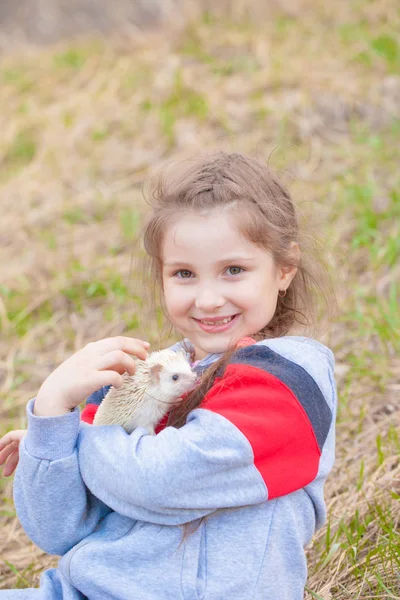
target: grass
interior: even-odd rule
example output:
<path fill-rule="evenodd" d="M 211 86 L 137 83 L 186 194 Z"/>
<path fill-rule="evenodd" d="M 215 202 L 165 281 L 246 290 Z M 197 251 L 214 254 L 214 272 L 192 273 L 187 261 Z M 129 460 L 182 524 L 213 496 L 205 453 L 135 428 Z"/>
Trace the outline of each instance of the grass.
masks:
<path fill-rule="evenodd" d="M 291 14 L 276 7 L 253 19 L 208 11 L 177 32 L 172 27 L 142 35 L 138 42 L 120 38 L 81 40 L 4 56 L 0 70 L 0 202 L 2 207 L 0 261 L 0 433 L 25 426 L 24 406 L 53 368 L 88 341 L 122 333 L 148 339 L 155 348 L 169 344 L 160 309 L 154 315 L 148 307 L 139 267 L 139 251 L 135 245 L 146 210 L 141 188 L 152 171 L 170 158 L 178 159 L 200 149 L 225 148 L 257 153 L 280 172 L 297 200 L 303 219 L 316 218 L 322 251 L 332 271 L 340 310 L 329 328 L 326 316 L 321 314 L 322 340 L 335 351 L 339 402 L 336 465 L 326 485 L 328 519 L 308 549 L 309 572 L 306 599 L 338 600 L 400 597 L 399 499 L 400 351 L 400 181 L 399 174 L 400 144 L 399 13 L 395 0 L 378 3 L 361 0 L 355 3 L 294 2 Z M 0 478 L 0 512 L 3 522 L 0 538 L 0 589 L 37 586 L 41 571 L 58 562 L 29 543 L 15 516 L 12 500 L 12 480 Z"/>

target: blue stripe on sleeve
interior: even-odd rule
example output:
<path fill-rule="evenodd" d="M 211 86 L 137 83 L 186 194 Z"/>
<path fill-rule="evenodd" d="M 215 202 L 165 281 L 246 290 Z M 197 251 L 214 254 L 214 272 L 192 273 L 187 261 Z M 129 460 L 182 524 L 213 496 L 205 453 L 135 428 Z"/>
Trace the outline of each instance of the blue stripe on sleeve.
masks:
<path fill-rule="evenodd" d="M 98 390 L 89 396 L 86 400 L 86 401 L 85 405 L 89 404 L 100 405 L 105 396 L 108 392 L 111 387 L 112 386 L 104 386 L 99 390 Z"/>
<path fill-rule="evenodd" d="M 316 382 L 304 368 L 278 354 L 266 346 L 254 345 L 238 350 L 232 357 L 230 364 L 247 364 L 265 371 L 275 376 L 281 381 L 293 392 L 305 411 L 313 428 L 321 452 L 327 436 L 332 420 L 332 412 Z"/>

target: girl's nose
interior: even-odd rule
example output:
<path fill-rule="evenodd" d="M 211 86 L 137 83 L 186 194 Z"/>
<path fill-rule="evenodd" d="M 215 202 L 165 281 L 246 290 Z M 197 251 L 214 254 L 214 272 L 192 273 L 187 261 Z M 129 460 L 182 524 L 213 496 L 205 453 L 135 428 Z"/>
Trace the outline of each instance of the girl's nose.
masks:
<path fill-rule="evenodd" d="M 206 311 L 211 311 L 224 305 L 225 301 L 222 295 L 215 290 L 207 289 L 200 290 L 197 294 L 195 300 L 195 305 L 198 309 Z"/>

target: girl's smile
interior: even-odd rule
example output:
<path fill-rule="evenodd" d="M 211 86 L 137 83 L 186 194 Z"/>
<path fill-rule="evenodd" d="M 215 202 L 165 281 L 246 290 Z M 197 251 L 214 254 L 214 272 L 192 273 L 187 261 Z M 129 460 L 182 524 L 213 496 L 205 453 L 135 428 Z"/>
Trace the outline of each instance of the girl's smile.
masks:
<path fill-rule="evenodd" d="M 225 317 L 216 317 L 214 318 L 208 317 L 205 319 L 196 319 L 193 317 L 195 321 L 197 321 L 202 330 L 212 333 L 218 333 L 223 331 L 227 331 L 238 319 L 240 315 L 238 314 Z"/>
<path fill-rule="evenodd" d="M 225 352 L 243 337 L 253 335 L 265 327 L 274 315 L 279 290 L 287 288 L 296 270 L 279 268 L 275 263 L 271 252 L 261 248 L 250 241 L 239 230 L 238 217 L 233 210 L 214 210 L 205 214 L 189 211 L 169 225 L 165 233 L 162 255 L 163 270 L 162 274 L 163 288 L 166 306 L 170 320 L 183 336 L 188 338 L 195 348 L 196 359 L 202 358 L 208 354 Z"/>

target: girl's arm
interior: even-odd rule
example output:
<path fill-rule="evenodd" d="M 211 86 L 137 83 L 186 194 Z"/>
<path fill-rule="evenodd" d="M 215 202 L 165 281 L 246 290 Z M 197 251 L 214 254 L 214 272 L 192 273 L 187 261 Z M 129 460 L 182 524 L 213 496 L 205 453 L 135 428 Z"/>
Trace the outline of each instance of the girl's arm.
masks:
<path fill-rule="evenodd" d="M 201 407 L 191 412 L 185 425 L 179 429 L 168 427 L 155 436 L 148 435 L 146 429 L 138 428 L 129 436 L 120 426 L 106 426 L 81 429 L 78 441 L 79 463 L 82 476 L 88 488 L 99 498 L 114 510 L 132 518 L 168 525 L 180 524 L 194 520 L 218 509 L 256 504 L 293 492 L 306 486 L 317 478 L 325 478 L 330 467 L 333 452 L 335 393 L 334 384 L 328 383 L 325 396 L 305 369 L 296 365 L 283 369 L 286 375 L 266 373 L 263 365 L 232 364 L 227 367 L 224 377 L 214 385 L 205 398 Z M 321 365 L 327 381 L 331 381 L 332 365 Z M 273 372 L 279 361 L 275 357 L 269 368 Z M 323 449 L 326 459 L 320 462 Z"/>
<path fill-rule="evenodd" d="M 102 386 L 112 384 L 117 387 L 122 384 L 122 372 L 135 372 L 135 363 L 130 353 L 144 359 L 147 355 L 144 342 L 119 336 L 102 340 L 89 344 L 61 364 L 43 383 L 36 398 L 27 404 L 28 430 L 20 445 L 20 458 L 14 481 L 14 501 L 18 516 L 26 532 L 37 545 L 49 553 L 62 554 L 93 531 L 98 523 L 111 509 L 88 490 L 82 480 L 79 468 L 76 445 L 80 428 L 91 428 L 84 423 L 80 423 L 78 407 L 86 397 Z"/>
<path fill-rule="evenodd" d="M 43 550 L 51 554 L 62 555 L 80 541 L 92 533 L 99 521 L 112 510 L 93 495 L 86 487 L 80 475 L 76 445 L 80 426 L 78 409 L 61 416 L 47 417 L 38 417 L 33 414 L 34 399 L 27 404 L 28 431 L 20 443 L 19 454 L 19 461 L 14 480 L 14 502 L 19 520 L 30 539 Z"/>

